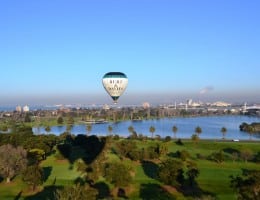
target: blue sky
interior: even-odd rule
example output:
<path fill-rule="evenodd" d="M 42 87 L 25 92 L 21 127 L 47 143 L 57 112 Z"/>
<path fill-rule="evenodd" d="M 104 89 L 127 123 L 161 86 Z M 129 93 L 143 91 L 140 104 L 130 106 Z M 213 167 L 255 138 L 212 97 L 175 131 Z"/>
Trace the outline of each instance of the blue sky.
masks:
<path fill-rule="evenodd" d="M 0 104 L 41 104 L 108 103 L 112 102 L 103 88 L 101 81 L 103 75 L 110 71 L 121 71 L 128 75 L 129 81 L 128 89 L 118 101 L 123 104 L 139 104 L 145 101 L 153 103 L 170 103 L 176 101 L 182 101 L 188 98 L 205 101 L 254 102 L 260 102 L 260 2 L 256 0 L 145 0 L 25 0 L 1 0 L 0 5 L 0 67 L 1 71 L 0 86 L 1 95 Z"/>

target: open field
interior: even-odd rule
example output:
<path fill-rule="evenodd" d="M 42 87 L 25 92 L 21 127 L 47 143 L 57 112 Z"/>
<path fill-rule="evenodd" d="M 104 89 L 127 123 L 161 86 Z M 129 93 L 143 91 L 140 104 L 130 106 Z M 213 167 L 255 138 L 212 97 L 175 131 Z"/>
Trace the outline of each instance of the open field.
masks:
<path fill-rule="evenodd" d="M 174 141 L 167 142 L 168 148 L 168 153 L 166 157 L 172 156 L 178 151 L 186 150 L 190 155 L 190 159 L 196 162 L 200 173 L 197 179 L 197 187 L 204 196 L 208 194 L 218 199 L 229 200 L 236 199 L 236 196 L 234 192 L 230 187 L 230 175 L 239 175 L 242 173 L 242 169 L 259 169 L 259 163 L 248 161 L 246 162 L 240 159 L 232 160 L 231 157 L 231 152 L 240 151 L 243 149 L 249 149 L 255 154 L 260 151 L 260 147 L 259 142 L 233 142 L 202 140 L 197 143 L 194 143 L 190 140 L 184 140 L 182 145 L 179 145 Z M 72 163 L 67 160 L 57 160 L 54 154 L 52 154 L 45 160 L 41 162 L 41 167 L 43 168 L 45 176 L 44 184 L 38 188 L 38 191 L 34 193 L 31 192 L 26 184 L 22 182 L 21 178 L 18 175 L 9 185 L 3 181 L 0 184 L 0 199 L 30 199 L 53 199 L 53 191 L 66 185 L 72 185 L 74 181 L 83 176 L 77 170 L 76 160 Z M 134 172 L 133 175 L 133 181 L 126 189 L 126 194 L 129 199 L 193 199 L 190 194 L 186 194 L 172 187 L 164 185 L 157 179 L 156 168 L 157 161 L 152 161 L 145 164 L 127 159 L 123 161 L 131 166 Z M 209 155 L 222 149 L 226 157 L 224 161 L 219 163 L 206 159 Z M 152 140 L 141 141 L 137 140 L 136 143 L 138 148 L 142 148 L 160 141 Z M 120 160 L 117 155 L 110 150 L 107 155 L 107 156 L 110 161 Z M 106 182 L 113 195 L 113 189 L 115 187 L 102 178 L 96 182 Z M 112 140 L 112 146 L 119 141 Z"/>

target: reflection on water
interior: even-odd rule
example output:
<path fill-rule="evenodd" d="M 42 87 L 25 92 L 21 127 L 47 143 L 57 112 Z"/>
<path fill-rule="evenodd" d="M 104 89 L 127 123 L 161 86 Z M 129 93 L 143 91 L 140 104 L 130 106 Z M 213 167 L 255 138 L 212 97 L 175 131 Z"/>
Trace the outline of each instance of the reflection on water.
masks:
<path fill-rule="evenodd" d="M 170 136 L 173 137 L 172 127 L 175 125 L 178 129 L 177 134 L 177 138 L 190 138 L 192 134 L 194 134 L 195 127 L 200 126 L 202 129 L 202 133 L 200 134 L 200 138 L 207 139 L 221 139 L 222 137 L 221 128 L 225 126 L 227 130 L 226 135 L 226 139 L 236 139 L 245 140 L 249 139 L 249 135 L 247 133 L 239 131 L 239 125 L 244 122 L 249 123 L 256 122 L 260 122 L 260 118 L 256 117 L 242 116 L 211 116 L 207 117 L 203 117 L 181 118 L 183 117 L 175 118 L 167 118 L 154 120 L 132 121 L 126 121 L 114 123 L 94 124 L 92 126 L 92 130 L 90 134 L 99 135 L 108 135 L 108 127 L 110 124 L 113 128 L 112 134 L 116 134 L 121 136 L 126 137 L 130 135 L 128 128 L 129 126 L 133 126 L 137 134 L 143 134 L 141 135 L 151 136 L 151 133 L 149 131 L 150 126 L 154 126 L 156 130 L 155 129 L 154 135 L 159 135 L 162 137 Z M 72 134 L 86 134 L 86 124 L 81 124 L 79 125 L 74 125 L 71 130 Z M 66 126 L 53 126 L 50 133 L 58 135 L 66 131 Z M 34 134 L 46 133 L 43 126 L 39 128 L 33 128 Z M 256 135 L 252 135 L 252 139 L 256 140 L 260 140 L 260 134 Z"/>

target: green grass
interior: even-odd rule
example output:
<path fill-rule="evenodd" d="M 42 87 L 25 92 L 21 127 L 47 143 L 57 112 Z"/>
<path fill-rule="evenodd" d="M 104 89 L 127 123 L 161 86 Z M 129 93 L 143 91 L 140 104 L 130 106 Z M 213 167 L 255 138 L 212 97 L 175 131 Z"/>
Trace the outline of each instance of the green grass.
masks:
<path fill-rule="evenodd" d="M 47 177 L 48 177 L 44 184 L 44 186 L 55 184 L 56 185 L 68 185 L 72 183 L 76 178 L 80 177 L 80 173 L 79 172 L 78 173 L 76 168 L 77 168 L 75 164 L 71 164 L 68 160 L 61 160 L 63 161 L 56 160 L 55 156 L 53 155 L 49 157 L 48 158 L 48 159 L 43 162 L 41 166 L 42 166 L 45 171 Z"/>
<path fill-rule="evenodd" d="M 20 191 L 26 190 L 27 186 L 25 183 L 23 183 L 20 177 L 16 177 L 11 183 L 7 183 L 4 181 L 0 183 L 0 199 L 7 200 L 13 200 L 22 192 Z"/>

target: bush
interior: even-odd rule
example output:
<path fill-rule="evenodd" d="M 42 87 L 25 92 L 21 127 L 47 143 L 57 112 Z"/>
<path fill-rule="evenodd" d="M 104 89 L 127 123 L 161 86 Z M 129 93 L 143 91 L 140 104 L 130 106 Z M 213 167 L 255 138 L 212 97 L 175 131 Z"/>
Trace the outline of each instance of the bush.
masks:
<path fill-rule="evenodd" d="M 260 152 L 259 152 L 255 155 L 254 160 L 256 163 L 260 163 Z"/>
<path fill-rule="evenodd" d="M 179 160 L 171 159 L 173 158 L 168 158 L 161 163 L 159 167 L 159 173 L 158 173 L 160 181 L 168 185 L 176 186 L 180 186 L 183 182 L 184 178 L 183 173 L 183 168 L 182 170 L 183 164 Z"/>
<path fill-rule="evenodd" d="M 197 153 L 196 156 L 198 159 L 206 159 L 208 157 L 199 153 Z"/>
<path fill-rule="evenodd" d="M 218 151 L 220 152 L 215 152 L 210 155 L 208 159 L 214 161 L 218 163 L 222 163 L 225 159 L 225 157 L 223 151 Z"/>
<path fill-rule="evenodd" d="M 178 139 L 176 142 L 177 145 L 183 145 L 183 143 L 181 139 Z"/>
<path fill-rule="evenodd" d="M 8 131 L 8 126 L 6 125 L 1 125 L 0 127 L 0 131 L 4 131 L 4 132 Z"/>
<path fill-rule="evenodd" d="M 166 136 L 165 138 L 165 142 L 167 142 L 171 141 L 171 137 L 170 136 Z"/>
<path fill-rule="evenodd" d="M 253 151 L 250 149 L 242 149 L 240 153 L 240 158 L 246 162 L 249 160 L 253 159 Z"/>
<path fill-rule="evenodd" d="M 109 163 L 105 170 L 105 177 L 109 182 L 113 184 L 117 187 L 123 187 L 129 185 L 132 180 L 132 178 L 130 174 L 129 168 L 127 166 L 120 162 L 112 162 L 114 163 Z"/>
<path fill-rule="evenodd" d="M 137 149 L 133 149 L 133 150 L 129 152 L 128 156 L 130 159 L 135 161 L 142 160 L 142 156 L 143 158 L 142 153 L 141 151 Z"/>
<path fill-rule="evenodd" d="M 117 134 L 113 136 L 114 141 L 115 140 L 119 140 L 120 139 L 119 134 L 118 136 Z"/>
<path fill-rule="evenodd" d="M 59 118 L 58 116 L 57 123 L 59 124 L 63 124 L 64 122 L 63 118 L 60 116 Z"/>
<path fill-rule="evenodd" d="M 189 157 L 190 159 L 190 155 L 188 151 L 184 150 L 183 150 L 179 152 L 178 150 L 177 154 L 182 161 L 184 161 L 188 159 Z"/>
<path fill-rule="evenodd" d="M 46 156 L 45 151 L 41 149 L 32 149 L 28 151 L 28 155 L 27 156 L 30 164 L 34 164 L 38 163 L 43 160 L 45 160 Z"/>

